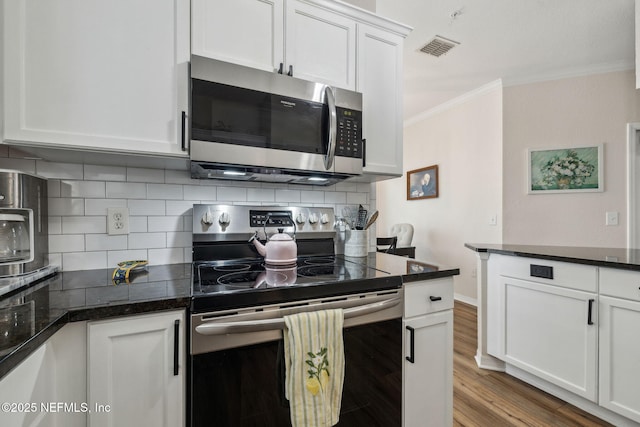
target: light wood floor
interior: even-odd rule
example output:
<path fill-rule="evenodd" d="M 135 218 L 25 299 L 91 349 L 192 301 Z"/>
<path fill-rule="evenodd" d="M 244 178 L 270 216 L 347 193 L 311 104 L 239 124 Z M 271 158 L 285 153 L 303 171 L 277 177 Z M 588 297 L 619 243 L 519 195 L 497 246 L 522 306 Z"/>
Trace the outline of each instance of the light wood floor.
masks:
<path fill-rule="evenodd" d="M 477 337 L 476 308 L 472 306 L 456 301 L 454 311 L 454 426 L 478 426 L 482 427 L 509 426 L 609 426 L 611 425 L 569 404 L 515 378 L 503 373 L 479 369 L 474 360 Z"/>

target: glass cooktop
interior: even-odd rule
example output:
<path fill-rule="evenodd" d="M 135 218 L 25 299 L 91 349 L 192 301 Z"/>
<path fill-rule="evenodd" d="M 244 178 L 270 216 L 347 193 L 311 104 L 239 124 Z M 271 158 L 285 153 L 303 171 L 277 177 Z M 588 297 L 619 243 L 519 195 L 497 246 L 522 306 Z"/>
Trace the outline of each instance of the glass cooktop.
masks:
<path fill-rule="evenodd" d="M 259 304 L 288 302 L 297 300 L 397 288 L 401 286 L 401 278 L 361 264 L 330 256 L 299 257 L 295 265 L 282 265 L 274 266 L 266 265 L 262 259 L 234 260 L 197 262 L 193 263 L 193 299 L 192 308 L 196 311 L 211 309 L 233 308 Z"/>

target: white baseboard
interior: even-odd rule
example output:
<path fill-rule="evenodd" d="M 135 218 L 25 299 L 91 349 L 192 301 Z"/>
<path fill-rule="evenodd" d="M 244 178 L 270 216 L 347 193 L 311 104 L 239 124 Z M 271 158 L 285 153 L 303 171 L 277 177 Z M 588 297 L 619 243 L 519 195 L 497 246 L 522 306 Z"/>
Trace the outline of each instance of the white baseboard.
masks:
<path fill-rule="evenodd" d="M 471 298 L 464 295 L 454 293 L 454 299 L 467 304 L 477 307 L 477 299 Z"/>

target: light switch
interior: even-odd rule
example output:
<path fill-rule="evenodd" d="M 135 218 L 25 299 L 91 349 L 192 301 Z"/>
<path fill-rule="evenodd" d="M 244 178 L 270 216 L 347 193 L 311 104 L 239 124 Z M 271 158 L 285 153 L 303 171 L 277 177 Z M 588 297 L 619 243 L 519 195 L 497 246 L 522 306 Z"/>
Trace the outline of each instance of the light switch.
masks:
<path fill-rule="evenodd" d="M 609 226 L 617 226 L 619 223 L 619 219 L 618 212 L 606 212 L 606 225 Z"/>

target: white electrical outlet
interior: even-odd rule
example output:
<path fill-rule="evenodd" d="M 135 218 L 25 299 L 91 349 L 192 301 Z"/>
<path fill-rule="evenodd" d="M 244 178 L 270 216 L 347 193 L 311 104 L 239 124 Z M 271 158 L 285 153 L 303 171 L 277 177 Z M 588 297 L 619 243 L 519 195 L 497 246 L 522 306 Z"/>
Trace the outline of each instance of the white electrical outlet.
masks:
<path fill-rule="evenodd" d="M 109 235 L 114 235 L 129 234 L 129 210 L 126 208 L 117 207 L 119 208 L 107 208 L 108 215 L 107 216 L 107 230 Z"/>

